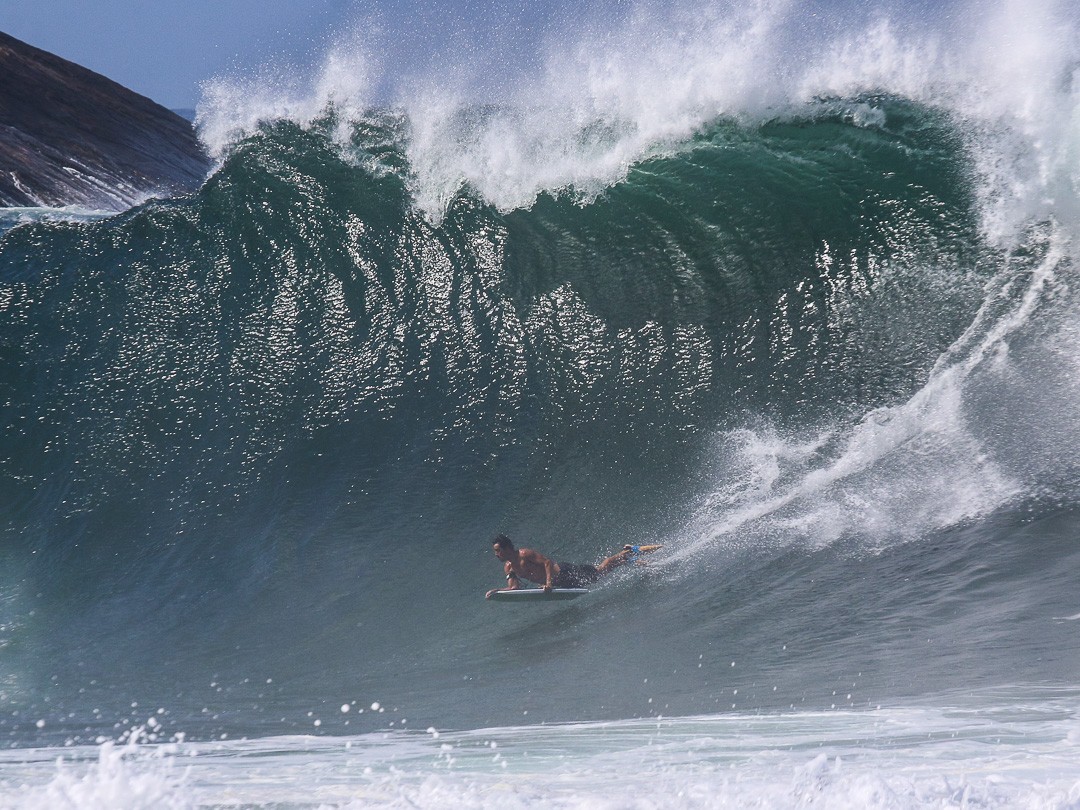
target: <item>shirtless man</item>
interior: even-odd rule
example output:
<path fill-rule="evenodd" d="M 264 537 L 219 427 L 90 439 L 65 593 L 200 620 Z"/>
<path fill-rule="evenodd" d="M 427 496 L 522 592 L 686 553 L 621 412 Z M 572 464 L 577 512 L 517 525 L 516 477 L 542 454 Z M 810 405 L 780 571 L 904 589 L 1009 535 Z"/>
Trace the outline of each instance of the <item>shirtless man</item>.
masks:
<path fill-rule="evenodd" d="M 634 559 L 638 553 L 654 551 L 662 547 L 657 545 L 635 547 L 628 545 L 621 551 L 605 559 L 597 566 L 582 564 L 557 563 L 535 550 L 524 548 L 518 549 L 508 537 L 500 535 L 492 540 L 495 556 L 504 563 L 508 587 L 493 589 L 487 592 L 485 598 L 490 599 L 495 592 L 505 590 L 517 590 L 522 588 L 521 580 L 526 579 L 542 585 L 544 591 L 549 592 L 554 588 L 565 588 L 584 587 L 597 581 L 599 577 Z"/>

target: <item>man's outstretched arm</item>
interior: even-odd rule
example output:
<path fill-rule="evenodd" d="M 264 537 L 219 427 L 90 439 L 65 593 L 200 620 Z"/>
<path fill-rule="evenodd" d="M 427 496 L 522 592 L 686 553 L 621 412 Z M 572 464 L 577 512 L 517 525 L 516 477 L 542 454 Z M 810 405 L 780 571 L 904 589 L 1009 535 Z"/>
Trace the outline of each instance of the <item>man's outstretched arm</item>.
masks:
<path fill-rule="evenodd" d="M 490 599 L 493 594 L 500 591 L 513 590 L 521 589 L 521 581 L 507 562 L 506 570 L 506 577 L 508 585 L 504 588 L 491 589 L 486 593 L 485 598 Z"/>
<path fill-rule="evenodd" d="M 553 584 L 556 576 L 555 563 L 549 558 L 544 557 L 544 565 L 546 577 L 544 588 L 544 592 L 550 592 L 553 588 Z"/>

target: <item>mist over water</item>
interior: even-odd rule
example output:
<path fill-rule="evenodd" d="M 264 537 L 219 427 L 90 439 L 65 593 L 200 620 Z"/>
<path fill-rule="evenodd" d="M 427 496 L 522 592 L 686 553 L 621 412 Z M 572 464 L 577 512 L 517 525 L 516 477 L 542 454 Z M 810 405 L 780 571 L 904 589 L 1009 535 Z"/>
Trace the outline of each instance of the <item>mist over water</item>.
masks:
<path fill-rule="evenodd" d="M 764 3 L 706 7 L 587 9 L 481 44 L 396 73 L 388 27 L 363 19 L 333 42 L 314 74 L 277 66 L 208 84 L 196 120 L 220 166 L 194 196 L 149 202 L 109 219 L 51 211 L 0 233 L 0 697 L 0 735 L 30 790 L 0 777 L 3 802 L 44 807 L 60 789 L 105 806 L 141 806 L 109 790 L 149 790 L 180 806 L 214 805 L 221 790 L 247 791 L 251 804 L 311 805 L 250 769 L 244 746 L 271 746 L 286 770 L 312 760 L 338 787 L 322 804 L 409 801 L 431 807 L 458 793 L 479 807 L 498 803 L 503 778 L 528 797 L 526 757 L 553 750 L 586 763 L 572 774 L 548 759 L 564 807 L 607 796 L 600 774 L 650 747 L 657 758 L 636 796 L 679 796 L 686 806 L 807 803 L 824 794 L 841 806 L 913 806 L 928 801 L 1070 806 L 1080 774 L 1047 751 L 1076 744 L 1077 396 L 1077 17 L 1066 3 L 937 9 Z M 529 610 L 482 601 L 501 573 L 487 543 L 498 531 L 562 560 L 591 563 L 627 543 L 665 543 L 647 566 L 625 568 L 577 602 Z M 175 778 L 174 762 L 186 755 L 210 757 L 194 783 Z M 997 780 L 961 776 L 1003 768 L 1010 757 L 1026 766 Z M 503 50 L 527 37 L 536 55 L 508 62 Z M 761 750 L 786 750 L 773 779 Z M 73 749 L 71 770 L 50 765 L 62 747 Z"/>

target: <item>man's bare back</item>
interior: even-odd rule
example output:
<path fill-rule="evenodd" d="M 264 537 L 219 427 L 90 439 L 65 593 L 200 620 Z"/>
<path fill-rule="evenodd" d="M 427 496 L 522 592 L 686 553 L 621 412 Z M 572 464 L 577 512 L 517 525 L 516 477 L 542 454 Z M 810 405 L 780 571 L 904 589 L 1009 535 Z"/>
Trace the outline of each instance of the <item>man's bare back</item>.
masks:
<path fill-rule="evenodd" d="M 496 557 L 503 562 L 508 585 L 504 588 L 491 589 L 484 597 L 490 599 L 493 593 L 502 590 L 517 590 L 522 588 L 521 579 L 540 584 L 545 592 L 550 592 L 553 587 L 580 587 L 595 582 L 600 576 L 629 561 L 638 553 L 660 549 L 660 545 L 635 547 L 627 546 L 621 551 L 601 562 L 598 566 L 559 564 L 535 550 L 515 547 L 511 540 L 502 534 L 493 539 L 493 547 Z"/>

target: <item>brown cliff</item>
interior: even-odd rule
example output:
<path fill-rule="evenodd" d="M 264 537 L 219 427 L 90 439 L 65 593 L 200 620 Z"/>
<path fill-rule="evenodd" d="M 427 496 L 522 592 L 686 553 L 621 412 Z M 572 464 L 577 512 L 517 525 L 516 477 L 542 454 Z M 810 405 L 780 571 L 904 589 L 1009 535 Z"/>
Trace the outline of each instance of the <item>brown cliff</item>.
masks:
<path fill-rule="evenodd" d="M 93 207 L 121 209 L 149 195 L 178 193 L 198 188 L 211 165 L 188 120 L 94 72 L 0 33 L 0 206 L 58 206 L 75 204 Z"/>

